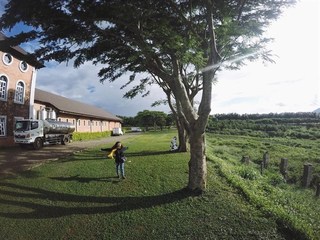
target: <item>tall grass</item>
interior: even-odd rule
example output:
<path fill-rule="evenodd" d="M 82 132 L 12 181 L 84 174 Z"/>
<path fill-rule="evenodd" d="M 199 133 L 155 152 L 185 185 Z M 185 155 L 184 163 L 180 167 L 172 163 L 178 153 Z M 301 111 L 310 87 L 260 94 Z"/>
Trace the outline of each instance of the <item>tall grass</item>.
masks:
<path fill-rule="evenodd" d="M 269 214 L 277 218 L 279 222 L 291 231 L 296 233 L 297 239 L 320 239 L 320 199 L 315 197 L 315 193 L 313 189 L 305 189 L 301 188 L 300 177 L 296 177 L 302 175 L 303 163 L 308 159 L 315 164 L 315 174 L 319 173 L 319 167 L 316 162 L 315 154 L 319 149 L 319 145 L 313 141 L 308 142 L 305 140 L 300 142 L 296 140 L 247 137 L 225 136 L 221 135 L 217 136 L 210 134 L 208 136 L 208 156 L 210 160 L 214 162 L 222 175 L 235 187 L 242 191 L 252 204 L 261 209 L 267 214 Z M 281 157 L 288 158 L 290 163 L 289 174 L 290 184 L 285 183 L 286 181 L 279 172 L 279 163 Z M 267 150 L 271 153 L 271 164 L 269 168 L 260 173 L 260 163 L 262 159 L 262 153 Z M 242 155 L 247 155 L 251 156 L 252 162 L 248 165 L 241 164 L 240 160 Z"/>

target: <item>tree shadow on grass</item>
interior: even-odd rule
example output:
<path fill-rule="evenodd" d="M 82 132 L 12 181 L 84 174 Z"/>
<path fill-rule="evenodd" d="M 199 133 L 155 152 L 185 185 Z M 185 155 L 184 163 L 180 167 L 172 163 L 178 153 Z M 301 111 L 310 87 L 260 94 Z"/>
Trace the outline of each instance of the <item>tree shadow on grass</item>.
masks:
<path fill-rule="evenodd" d="M 78 161 L 97 160 L 109 160 L 111 159 L 106 156 L 107 154 L 103 151 L 99 152 L 86 151 L 82 152 L 81 152 L 73 154 L 74 155 L 64 157 L 59 159 L 59 162 L 69 162 Z M 177 151 L 149 151 L 133 152 L 129 152 L 129 151 L 125 153 L 126 157 L 130 157 L 149 156 L 164 155 L 178 153 Z"/>
<path fill-rule="evenodd" d="M 23 186 L 10 183 L 0 183 L 1 188 L 0 191 L 0 217 L 19 219 L 40 219 L 57 218 L 72 215 L 105 214 L 133 210 L 140 209 L 144 209 L 180 201 L 190 196 L 195 196 L 191 192 L 186 189 L 178 190 L 170 193 L 154 196 L 148 196 L 132 197 L 128 196 L 120 197 L 107 197 L 85 196 L 49 191 L 44 189 Z M 12 206 L 8 209 L 13 209 L 14 206 L 23 208 L 22 212 L 16 212 L 16 210 L 8 211 L 6 207 L 1 205 Z"/>
<path fill-rule="evenodd" d="M 126 153 L 127 158 L 128 157 L 135 156 L 147 156 L 164 155 L 178 153 L 177 151 L 140 151 L 142 152 L 137 152 L 129 153 L 131 152 Z"/>
<path fill-rule="evenodd" d="M 109 182 L 118 183 L 120 181 L 118 177 L 106 177 L 94 178 L 84 177 L 80 177 L 80 175 L 74 175 L 76 176 L 64 177 L 51 177 L 50 179 L 61 181 L 76 181 L 80 183 L 100 182 Z"/>
<path fill-rule="evenodd" d="M 86 152 L 82 152 L 74 153 L 71 155 L 63 157 L 59 159 L 59 162 L 68 162 L 79 161 L 96 160 L 103 160 L 107 159 L 107 156 L 104 154 L 99 152 L 97 153 L 87 151 L 89 152 L 84 151 Z"/>

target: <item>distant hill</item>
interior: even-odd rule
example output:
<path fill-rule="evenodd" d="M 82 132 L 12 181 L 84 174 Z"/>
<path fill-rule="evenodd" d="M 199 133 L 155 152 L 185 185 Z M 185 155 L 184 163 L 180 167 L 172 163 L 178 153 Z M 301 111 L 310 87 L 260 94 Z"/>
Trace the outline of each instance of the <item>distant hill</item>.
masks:
<path fill-rule="evenodd" d="M 314 112 L 320 114 L 320 108 L 317 109 L 312 112 Z"/>

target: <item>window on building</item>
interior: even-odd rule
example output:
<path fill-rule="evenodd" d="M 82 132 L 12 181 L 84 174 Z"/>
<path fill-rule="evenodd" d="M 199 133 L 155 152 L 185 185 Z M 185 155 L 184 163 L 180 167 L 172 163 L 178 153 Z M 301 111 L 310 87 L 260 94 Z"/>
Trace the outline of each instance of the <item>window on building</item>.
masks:
<path fill-rule="evenodd" d="M 7 94 L 8 78 L 6 76 L 2 75 L 0 75 L 0 100 L 7 100 Z"/>
<path fill-rule="evenodd" d="M 6 136 L 6 116 L 0 116 L 0 136 Z"/>
<path fill-rule="evenodd" d="M 28 65 L 25 61 L 21 61 L 19 67 L 22 72 L 26 72 L 28 69 Z"/>
<path fill-rule="evenodd" d="M 3 60 L 4 64 L 8 65 L 12 64 L 13 60 L 13 59 L 12 55 L 8 53 L 4 53 L 3 56 Z"/>
<path fill-rule="evenodd" d="M 17 84 L 15 94 L 15 102 L 18 103 L 24 103 L 24 93 L 25 89 L 24 84 L 22 81 L 19 81 Z"/>

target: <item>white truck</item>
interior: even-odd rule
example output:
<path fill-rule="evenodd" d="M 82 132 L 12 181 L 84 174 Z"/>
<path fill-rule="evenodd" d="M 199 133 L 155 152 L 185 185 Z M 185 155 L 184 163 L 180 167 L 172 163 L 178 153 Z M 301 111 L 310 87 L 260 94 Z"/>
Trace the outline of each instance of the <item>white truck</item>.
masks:
<path fill-rule="evenodd" d="M 72 140 L 72 134 L 75 130 L 75 126 L 73 124 L 66 122 L 62 122 L 54 120 L 39 120 L 26 119 L 22 120 L 17 120 L 15 125 L 14 136 L 14 141 L 22 147 L 30 145 L 35 149 L 38 149 L 42 148 L 44 144 L 56 144 L 60 143 L 64 145 L 68 143 Z"/>

